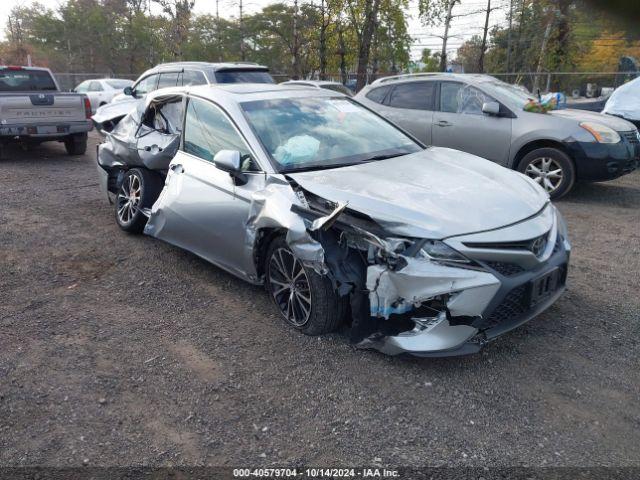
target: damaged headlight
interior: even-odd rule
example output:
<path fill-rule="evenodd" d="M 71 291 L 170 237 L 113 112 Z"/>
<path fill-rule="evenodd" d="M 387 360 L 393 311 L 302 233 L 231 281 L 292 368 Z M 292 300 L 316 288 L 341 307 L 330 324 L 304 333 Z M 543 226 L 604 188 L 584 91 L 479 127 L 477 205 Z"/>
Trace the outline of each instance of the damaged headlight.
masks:
<path fill-rule="evenodd" d="M 471 261 L 458 252 L 441 241 L 437 240 L 426 240 L 421 250 L 423 256 L 432 260 L 438 261 L 460 263 L 469 264 Z"/>

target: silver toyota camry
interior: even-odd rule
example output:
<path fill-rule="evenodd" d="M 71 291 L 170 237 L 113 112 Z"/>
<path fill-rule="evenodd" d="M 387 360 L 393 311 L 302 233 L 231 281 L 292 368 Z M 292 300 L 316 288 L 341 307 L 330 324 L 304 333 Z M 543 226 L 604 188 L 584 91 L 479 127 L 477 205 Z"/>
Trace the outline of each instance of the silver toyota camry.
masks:
<path fill-rule="evenodd" d="M 264 285 L 285 322 L 307 335 L 319 335 L 346 325 L 352 342 L 360 348 L 372 348 L 391 355 L 442 356 L 475 353 L 491 340 L 535 317 L 557 300 L 565 288 L 570 250 L 565 223 L 544 190 L 529 177 L 475 156 L 451 149 L 425 146 L 380 116 L 337 92 L 275 85 L 242 84 L 223 86 L 204 86 L 158 90 L 120 121 L 98 148 L 98 170 L 103 188 L 114 205 L 116 223 L 126 232 L 147 234 L 183 248 L 249 282 Z"/>

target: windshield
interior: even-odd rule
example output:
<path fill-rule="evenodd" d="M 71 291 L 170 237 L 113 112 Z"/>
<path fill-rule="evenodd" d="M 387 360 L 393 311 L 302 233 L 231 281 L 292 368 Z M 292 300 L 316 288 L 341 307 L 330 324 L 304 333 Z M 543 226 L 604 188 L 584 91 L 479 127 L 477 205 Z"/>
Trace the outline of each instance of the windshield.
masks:
<path fill-rule="evenodd" d="M 0 91 L 8 92 L 15 91 L 40 91 L 44 90 L 57 91 L 55 83 L 49 72 L 37 70 L 20 70 L 0 69 Z"/>
<path fill-rule="evenodd" d="M 273 79 L 269 73 L 265 71 L 255 70 L 225 70 L 221 71 L 216 71 L 215 74 L 216 81 L 219 83 L 274 83 Z"/>
<path fill-rule="evenodd" d="M 265 100 L 241 103 L 247 119 L 272 159 L 278 171 L 283 172 L 339 167 L 367 161 L 379 160 L 421 151 L 421 147 L 405 134 L 376 115 L 352 101 L 343 97 L 326 97 Z"/>
<path fill-rule="evenodd" d="M 104 81 L 112 88 L 117 89 L 124 89 L 125 87 L 133 85 L 133 81 L 129 80 L 108 80 Z"/>
<path fill-rule="evenodd" d="M 529 94 L 517 86 L 502 82 L 492 82 L 488 84 L 497 92 L 520 109 L 522 109 L 530 99 L 534 99 L 533 95 Z"/>

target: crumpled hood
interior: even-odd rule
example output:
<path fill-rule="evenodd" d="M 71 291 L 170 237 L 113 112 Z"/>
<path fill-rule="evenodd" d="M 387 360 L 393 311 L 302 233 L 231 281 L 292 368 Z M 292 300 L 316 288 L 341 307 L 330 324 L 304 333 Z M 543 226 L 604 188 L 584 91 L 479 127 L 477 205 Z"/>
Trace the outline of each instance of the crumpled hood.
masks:
<path fill-rule="evenodd" d="M 547 113 L 556 117 L 565 118 L 579 122 L 592 122 L 599 123 L 619 132 L 627 131 L 631 131 L 635 128 L 632 124 L 625 120 L 617 117 L 596 112 L 592 112 L 584 110 L 574 109 L 561 109 L 559 110 L 553 110 Z"/>
<path fill-rule="evenodd" d="M 539 212 L 548 201 L 548 195 L 534 182 L 523 175 L 476 156 L 447 148 L 431 147 L 424 151 L 401 157 L 341 168 L 288 174 L 303 188 L 327 200 L 349 202 L 348 208 L 368 215 L 389 231 L 402 236 L 438 239 L 502 227 L 525 219 Z"/>

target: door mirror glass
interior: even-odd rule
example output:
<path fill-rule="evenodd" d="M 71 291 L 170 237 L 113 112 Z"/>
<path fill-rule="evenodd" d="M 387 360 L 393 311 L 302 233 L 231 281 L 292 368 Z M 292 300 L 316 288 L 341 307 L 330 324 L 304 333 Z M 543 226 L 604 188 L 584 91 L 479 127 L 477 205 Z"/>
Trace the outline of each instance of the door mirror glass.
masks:
<path fill-rule="evenodd" d="M 500 105 L 498 102 L 492 101 L 488 101 L 490 102 L 484 102 L 482 106 L 482 111 L 484 114 L 496 116 L 500 114 Z"/>
<path fill-rule="evenodd" d="M 234 174 L 241 172 L 241 155 L 239 151 L 229 150 L 221 150 L 216 153 L 213 159 L 215 166 L 221 170 Z"/>
<path fill-rule="evenodd" d="M 131 86 L 126 86 L 123 91 L 125 95 L 134 96 L 134 94 L 133 90 Z"/>

